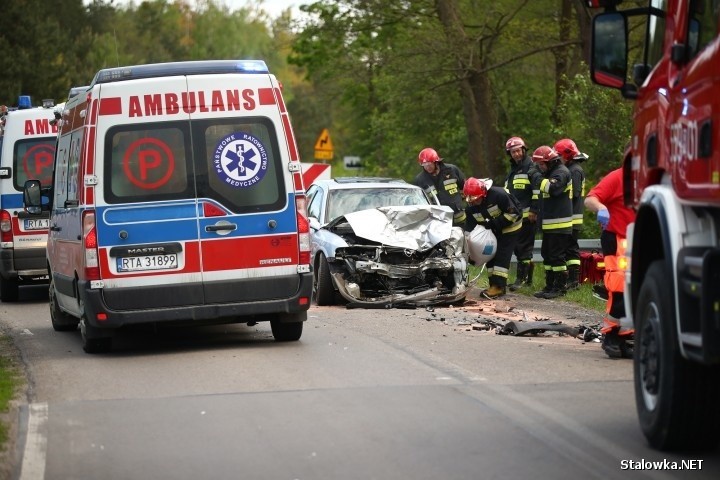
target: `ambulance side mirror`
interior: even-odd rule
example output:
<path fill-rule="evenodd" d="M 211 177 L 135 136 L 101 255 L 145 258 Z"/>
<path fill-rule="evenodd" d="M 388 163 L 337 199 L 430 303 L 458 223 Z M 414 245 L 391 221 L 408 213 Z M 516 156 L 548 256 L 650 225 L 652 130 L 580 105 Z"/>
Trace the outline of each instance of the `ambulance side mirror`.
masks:
<path fill-rule="evenodd" d="M 39 180 L 27 180 L 24 185 L 23 194 L 23 201 L 25 209 L 30 215 L 39 215 L 42 211 L 42 188 Z"/>

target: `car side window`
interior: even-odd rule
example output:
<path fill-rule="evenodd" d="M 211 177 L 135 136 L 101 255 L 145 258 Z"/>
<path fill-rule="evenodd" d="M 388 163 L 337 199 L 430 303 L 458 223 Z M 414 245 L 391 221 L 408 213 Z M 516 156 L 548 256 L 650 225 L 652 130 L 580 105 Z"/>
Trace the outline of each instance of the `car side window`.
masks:
<path fill-rule="evenodd" d="M 308 194 L 311 196 L 308 207 L 308 216 L 313 217 L 320 220 L 323 195 L 321 189 L 315 189 Z"/>

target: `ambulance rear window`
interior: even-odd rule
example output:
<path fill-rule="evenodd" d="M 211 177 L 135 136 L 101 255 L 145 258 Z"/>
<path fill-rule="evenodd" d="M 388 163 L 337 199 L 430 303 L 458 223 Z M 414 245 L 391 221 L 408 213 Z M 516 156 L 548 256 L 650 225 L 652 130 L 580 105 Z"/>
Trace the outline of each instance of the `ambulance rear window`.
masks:
<path fill-rule="evenodd" d="M 111 129 L 106 136 L 105 153 L 106 162 L 105 173 L 105 199 L 110 203 L 120 203 L 183 198 L 194 196 L 194 188 L 189 174 L 192 170 L 190 162 L 191 154 L 190 140 L 186 123 L 182 122 L 152 124 L 128 125 Z"/>
<path fill-rule="evenodd" d="M 243 117 L 239 119 L 213 119 L 193 122 L 193 139 L 199 161 L 196 165 L 198 172 L 198 196 L 215 199 L 235 213 L 247 213 L 278 210 L 284 207 L 287 202 L 283 172 L 283 167 L 278 146 L 277 133 L 271 120 L 264 117 Z"/>
<path fill-rule="evenodd" d="M 202 120 L 119 125 L 109 129 L 105 138 L 104 200 L 112 204 L 196 198 L 212 198 L 234 213 L 246 213 L 279 210 L 287 203 L 282 164 L 275 129 L 271 120 L 264 117 L 242 117 L 238 118 L 217 118 Z"/>
<path fill-rule="evenodd" d="M 20 192 L 23 188 L 26 180 L 32 179 L 39 180 L 43 186 L 50 186 L 52 182 L 53 167 L 56 145 L 56 140 L 54 137 L 46 138 L 40 139 L 29 139 L 16 141 L 13 150 L 13 168 L 14 186 Z"/>

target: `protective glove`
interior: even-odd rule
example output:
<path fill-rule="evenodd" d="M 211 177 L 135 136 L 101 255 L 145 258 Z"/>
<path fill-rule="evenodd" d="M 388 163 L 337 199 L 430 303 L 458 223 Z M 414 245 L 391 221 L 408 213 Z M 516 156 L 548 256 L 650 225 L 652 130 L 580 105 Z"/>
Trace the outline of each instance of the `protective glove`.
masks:
<path fill-rule="evenodd" d="M 597 219 L 601 226 L 603 230 L 605 230 L 608 224 L 610 217 L 609 211 L 605 208 L 598 211 L 597 215 Z"/>

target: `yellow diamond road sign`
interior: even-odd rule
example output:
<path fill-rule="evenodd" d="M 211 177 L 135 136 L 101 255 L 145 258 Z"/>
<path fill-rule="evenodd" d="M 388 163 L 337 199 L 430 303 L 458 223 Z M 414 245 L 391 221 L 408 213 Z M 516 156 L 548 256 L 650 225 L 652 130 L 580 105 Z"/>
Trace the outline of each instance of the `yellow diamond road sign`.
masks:
<path fill-rule="evenodd" d="M 315 159 L 322 160 L 331 160 L 333 157 L 333 146 L 332 141 L 330 137 L 328 129 L 323 129 L 315 144 Z"/>

